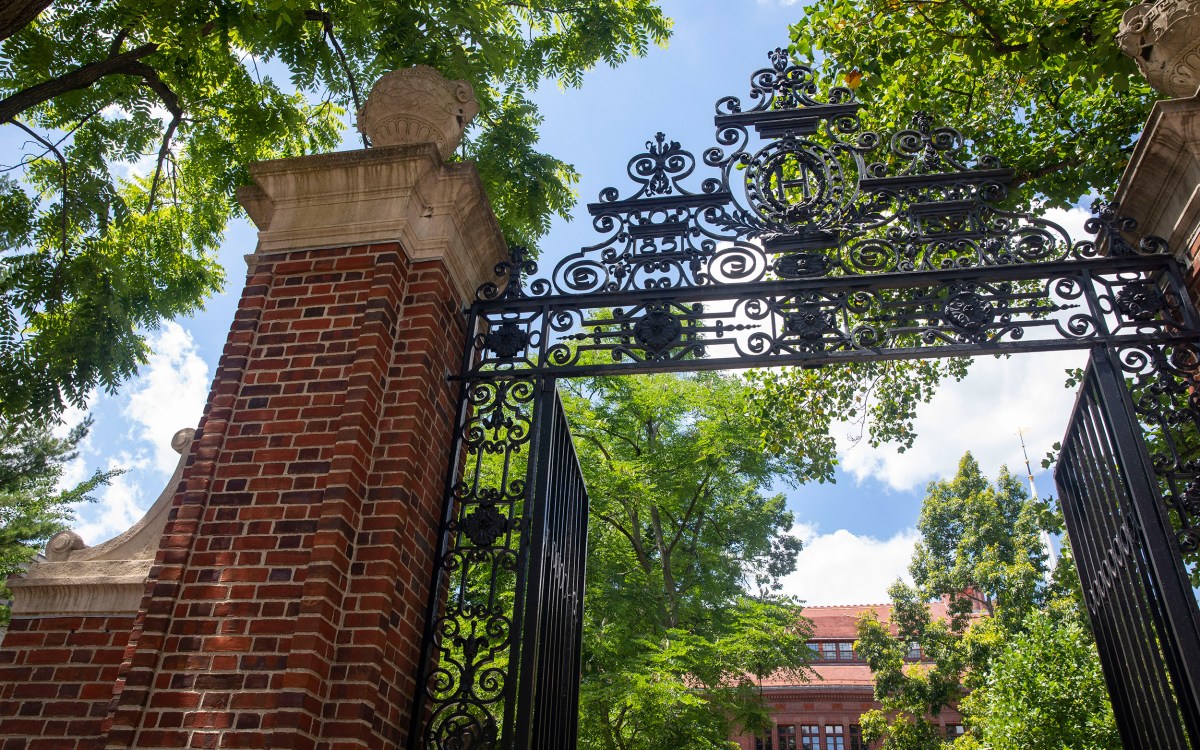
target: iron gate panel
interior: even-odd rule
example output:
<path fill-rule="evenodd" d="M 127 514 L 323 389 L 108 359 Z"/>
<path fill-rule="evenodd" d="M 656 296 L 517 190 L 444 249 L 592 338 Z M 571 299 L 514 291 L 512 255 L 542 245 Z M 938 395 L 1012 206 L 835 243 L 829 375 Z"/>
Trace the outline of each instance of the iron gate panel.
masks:
<path fill-rule="evenodd" d="M 535 477 L 533 524 L 530 542 L 528 589 L 522 622 L 523 639 L 520 645 L 520 666 L 517 681 L 515 748 L 539 750 L 574 750 L 577 736 L 588 519 L 588 497 L 561 400 L 553 379 L 544 379 L 542 387 L 538 453 L 530 476 Z"/>
<path fill-rule="evenodd" d="M 1094 347 L 1055 471 L 1064 516 L 1123 744 L 1129 749 L 1183 748 L 1200 745 L 1200 637 L 1197 608 L 1182 564 L 1174 530 L 1165 510 L 1124 377 L 1111 349 Z"/>

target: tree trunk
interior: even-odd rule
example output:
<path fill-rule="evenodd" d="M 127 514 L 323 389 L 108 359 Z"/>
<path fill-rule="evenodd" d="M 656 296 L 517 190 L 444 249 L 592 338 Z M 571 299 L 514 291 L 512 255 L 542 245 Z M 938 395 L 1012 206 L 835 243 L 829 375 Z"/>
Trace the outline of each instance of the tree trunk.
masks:
<path fill-rule="evenodd" d="M 660 557 L 660 564 L 663 575 L 663 582 L 668 612 L 667 625 L 673 628 L 678 625 L 678 604 L 676 583 L 674 578 L 671 560 L 672 549 L 665 542 L 659 511 L 656 505 L 650 507 L 652 527 Z"/>

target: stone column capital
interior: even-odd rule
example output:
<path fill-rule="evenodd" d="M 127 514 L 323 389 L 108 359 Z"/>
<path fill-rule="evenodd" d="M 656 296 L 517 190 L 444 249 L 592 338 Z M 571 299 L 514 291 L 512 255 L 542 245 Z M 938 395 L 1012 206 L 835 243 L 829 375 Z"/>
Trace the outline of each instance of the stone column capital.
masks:
<path fill-rule="evenodd" d="M 435 143 L 422 143 L 381 147 L 257 163 L 249 167 L 253 184 L 238 189 L 238 199 L 259 229 L 258 248 L 248 259 L 252 269 L 256 259 L 280 252 L 398 242 L 412 261 L 439 259 L 445 263 L 462 304 L 470 303 L 479 285 L 493 278 L 496 264 L 507 258 L 507 247 L 476 170 L 472 163 L 444 163 Z"/>

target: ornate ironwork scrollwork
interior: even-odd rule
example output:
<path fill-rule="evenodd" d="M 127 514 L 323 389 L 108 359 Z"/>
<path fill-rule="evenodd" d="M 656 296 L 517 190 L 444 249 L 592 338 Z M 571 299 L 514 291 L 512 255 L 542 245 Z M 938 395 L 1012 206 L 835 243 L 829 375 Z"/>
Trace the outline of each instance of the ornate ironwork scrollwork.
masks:
<path fill-rule="evenodd" d="M 1184 550 L 1200 549 L 1200 379 L 1200 322 L 1190 306 L 1182 275 L 1161 239 L 1137 236 L 1137 226 L 1110 204 L 1098 204 L 1086 228 L 1098 237 L 1077 241 L 1055 222 L 1006 207 L 1010 173 L 992 157 L 971 155 L 961 134 L 918 113 L 910 127 L 886 136 L 864 129 L 852 90 L 822 87 L 811 71 L 775 49 L 769 66 L 751 75 L 749 105 L 727 96 L 715 105 L 715 142 L 700 158 L 659 132 L 627 164 L 632 189 L 605 188 L 588 208 L 600 240 L 562 257 L 544 277 L 522 247 L 496 267 L 497 280 L 480 286 L 470 312 L 474 334 L 464 374 L 464 417 L 456 447 L 467 467 L 448 493 L 447 537 L 438 564 L 450 583 L 447 604 L 435 619 L 424 692 L 429 709 L 419 740 L 431 750 L 493 748 L 504 740 L 499 720 L 511 706 L 510 652 L 517 627 L 513 598 L 527 526 L 526 466 L 536 379 L 584 374 L 836 363 L 907 357 L 957 356 L 1104 346 L 1119 347 Z"/>
<path fill-rule="evenodd" d="M 447 501 L 454 508 L 439 566 L 450 576 L 446 605 L 433 622 L 435 666 L 429 670 L 423 689 L 431 709 L 422 731 L 424 746 L 430 750 L 459 750 L 497 747 L 501 738 L 498 717 L 503 715 L 510 675 L 509 653 L 514 637 L 514 591 L 521 552 L 525 543 L 528 445 L 532 435 L 533 404 L 536 388 L 532 379 L 498 379 L 468 383 L 464 396 L 468 408 L 457 434 L 458 448 L 465 457 L 463 476 L 450 486 Z"/>

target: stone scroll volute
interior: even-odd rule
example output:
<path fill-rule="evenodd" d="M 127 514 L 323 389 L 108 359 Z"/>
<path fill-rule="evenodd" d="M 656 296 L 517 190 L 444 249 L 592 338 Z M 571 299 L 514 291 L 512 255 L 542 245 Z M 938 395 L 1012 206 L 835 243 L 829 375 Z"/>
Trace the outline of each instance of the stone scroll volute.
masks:
<path fill-rule="evenodd" d="M 449 81 L 430 66 L 419 65 L 411 68 L 387 73 L 375 83 L 357 119 L 358 130 L 365 133 L 375 147 L 420 143 L 435 143 L 442 159 L 448 159 L 461 142 L 464 130 L 480 110 L 471 86 L 465 81 Z"/>

